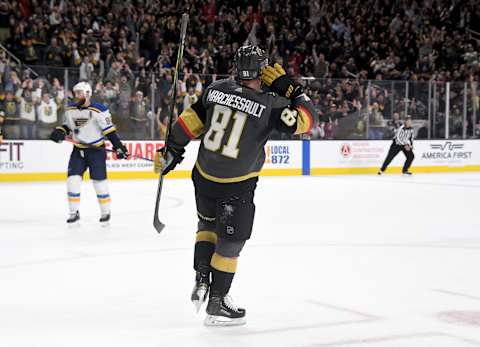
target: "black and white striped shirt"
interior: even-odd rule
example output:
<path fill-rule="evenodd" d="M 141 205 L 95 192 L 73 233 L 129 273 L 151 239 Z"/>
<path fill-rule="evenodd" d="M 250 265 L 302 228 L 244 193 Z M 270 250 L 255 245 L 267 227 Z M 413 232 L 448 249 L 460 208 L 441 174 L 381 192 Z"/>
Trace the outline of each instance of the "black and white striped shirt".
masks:
<path fill-rule="evenodd" d="M 395 136 L 394 138 L 395 144 L 404 146 L 405 145 L 413 146 L 413 135 L 414 131 L 413 127 L 407 128 L 403 125 L 396 130 Z"/>

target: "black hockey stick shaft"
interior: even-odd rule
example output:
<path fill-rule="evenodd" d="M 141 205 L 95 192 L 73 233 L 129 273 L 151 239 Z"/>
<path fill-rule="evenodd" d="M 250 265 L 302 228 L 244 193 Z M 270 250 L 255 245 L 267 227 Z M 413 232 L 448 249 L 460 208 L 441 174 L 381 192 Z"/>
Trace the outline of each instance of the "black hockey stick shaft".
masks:
<path fill-rule="evenodd" d="M 173 91 L 170 106 L 170 110 L 171 112 L 166 131 L 165 138 L 165 147 L 169 146 L 168 145 L 168 141 L 172 126 L 173 122 L 174 114 L 174 109 L 176 100 L 177 92 L 177 83 L 179 71 L 183 55 L 186 33 L 189 17 L 188 13 L 184 13 L 181 18 L 180 36 L 180 40 L 177 53 L 177 58 L 172 87 Z M 165 224 L 161 222 L 158 214 L 163 184 L 164 175 L 161 171 L 159 178 L 154 215 L 153 224 L 155 229 L 159 233 L 165 228 Z M 169 148 L 165 148 L 165 152 Z"/>
<path fill-rule="evenodd" d="M 74 141 L 73 139 L 67 138 L 64 140 L 73 144 L 80 144 L 84 146 L 87 146 L 87 148 L 98 148 L 94 146 L 89 146 L 89 145 Z M 154 160 L 140 156 L 130 154 L 129 157 L 135 158 L 151 162 L 154 162 Z M 107 152 L 116 153 L 116 151 L 111 149 L 106 149 Z"/>

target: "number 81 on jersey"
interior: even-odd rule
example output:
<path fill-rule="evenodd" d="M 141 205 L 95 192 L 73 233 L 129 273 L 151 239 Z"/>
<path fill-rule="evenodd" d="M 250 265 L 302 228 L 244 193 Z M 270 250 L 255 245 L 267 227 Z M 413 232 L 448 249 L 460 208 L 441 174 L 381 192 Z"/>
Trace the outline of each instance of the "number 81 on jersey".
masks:
<path fill-rule="evenodd" d="M 239 151 L 239 142 L 245 126 L 247 118 L 246 114 L 238 111 L 234 111 L 230 108 L 222 105 L 215 105 L 212 115 L 211 124 L 209 129 L 206 133 L 203 139 L 204 147 L 209 150 L 215 152 L 219 150 L 222 144 L 225 133 L 231 119 L 233 119 L 233 125 L 229 135 L 227 134 L 228 138 L 227 142 L 221 150 L 221 154 L 227 157 L 235 159 L 238 157 Z"/>

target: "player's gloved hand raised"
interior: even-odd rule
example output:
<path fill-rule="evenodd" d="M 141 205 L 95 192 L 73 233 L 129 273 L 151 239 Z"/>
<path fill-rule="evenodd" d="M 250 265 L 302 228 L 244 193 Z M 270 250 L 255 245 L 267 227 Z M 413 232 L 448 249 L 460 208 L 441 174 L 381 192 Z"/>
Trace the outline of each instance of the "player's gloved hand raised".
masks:
<path fill-rule="evenodd" d="M 130 155 L 127 148 L 123 145 L 123 144 L 119 147 L 114 148 L 115 153 L 117 158 L 120 159 L 127 159 L 129 156 Z"/>
<path fill-rule="evenodd" d="M 61 127 L 58 127 L 54 129 L 50 136 L 50 139 L 55 142 L 58 143 L 59 143 L 66 139 L 65 138 L 67 134 L 65 130 Z"/>
<path fill-rule="evenodd" d="M 293 99 L 302 93 L 302 87 L 297 83 L 293 82 L 291 78 L 287 75 L 285 71 L 280 64 L 276 63 L 273 67 L 271 66 L 266 66 L 262 71 L 261 80 L 262 78 L 263 83 L 270 87 L 272 91 L 276 93 L 289 99 Z"/>
<path fill-rule="evenodd" d="M 156 152 L 154 164 L 154 173 L 158 173 L 162 172 L 165 176 L 169 172 L 174 169 L 176 165 L 180 163 L 184 159 L 183 155 L 185 151 L 184 149 L 180 149 L 174 148 L 169 146 L 167 150 L 165 146 Z"/>

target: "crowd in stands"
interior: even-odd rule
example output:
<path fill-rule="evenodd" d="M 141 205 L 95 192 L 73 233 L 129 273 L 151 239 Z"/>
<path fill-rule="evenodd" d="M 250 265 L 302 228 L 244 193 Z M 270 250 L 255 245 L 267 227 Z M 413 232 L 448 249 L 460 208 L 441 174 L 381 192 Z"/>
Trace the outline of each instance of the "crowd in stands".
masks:
<path fill-rule="evenodd" d="M 233 74 L 233 56 L 236 49 L 248 39 L 268 51 L 271 63 L 278 62 L 294 77 L 303 78 L 302 82 L 316 105 L 318 119 L 310 135 L 313 139 L 358 138 L 382 139 L 391 136 L 387 122 L 395 116 L 401 118 L 408 113 L 435 136 L 441 136 L 444 131 L 445 81 L 452 84 L 451 135 L 461 136 L 464 126 L 471 134 L 476 126 L 468 116 L 468 124 L 463 123 L 463 84 L 468 81 L 467 113 L 472 116 L 478 108 L 477 84 L 480 67 L 480 8 L 475 0 L 336 0 L 332 1 L 240 0 L 192 0 L 179 7 L 179 0 L 72 0 L 31 0 L 5 1 L 0 2 L 0 42 L 25 64 L 21 66 L 4 54 L 0 59 L 0 99 L 5 133 L 10 137 L 44 138 L 53 124 L 60 122 L 65 103 L 72 98 L 70 90 L 75 82 L 85 80 L 91 84 L 95 100 L 108 105 L 120 130 L 130 139 L 159 138 L 164 134 L 166 121 L 171 113 L 169 102 L 171 93 L 180 15 L 189 7 L 190 18 L 180 83 L 177 87 L 177 113 L 197 100 L 202 91 L 214 80 Z M 436 123 L 423 123 L 434 111 Z M 428 103 L 434 95 L 436 103 Z"/>

